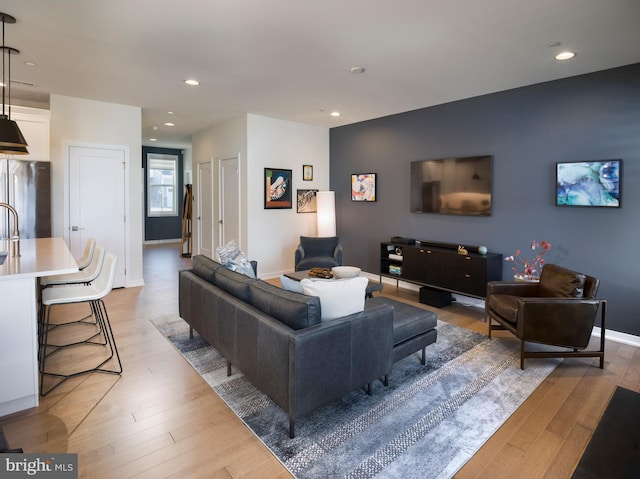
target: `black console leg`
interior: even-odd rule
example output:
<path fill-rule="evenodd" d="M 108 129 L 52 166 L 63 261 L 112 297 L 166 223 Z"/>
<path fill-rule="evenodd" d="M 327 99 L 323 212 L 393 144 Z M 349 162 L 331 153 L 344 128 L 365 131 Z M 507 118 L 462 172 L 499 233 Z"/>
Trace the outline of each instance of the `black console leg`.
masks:
<path fill-rule="evenodd" d="M 190 325 L 189 332 L 189 338 L 192 339 L 193 339 L 193 329 Z"/>
<path fill-rule="evenodd" d="M 390 386 L 389 385 L 389 376 L 387 373 L 384 377 L 383 384 L 386 387 Z"/>
<path fill-rule="evenodd" d="M 366 389 L 367 395 L 371 396 L 372 394 L 372 382 L 369 382 Z"/>
<path fill-rule="evenodd" d="M 426 348 L 422 348 L 422 352 L 421 363 L 422 365 L 426 365 Z"/>
<path fill-rule="evenodd" d="M 289 420 L 289 436 L 292 440 L 295 436 L 295 422 L 291 417 Z"/>
<path fill-rule="evenodd" d="M 231 362 L 227 360 L 227 377 L 231 376 L 232 375 L 231 366 Z"/>

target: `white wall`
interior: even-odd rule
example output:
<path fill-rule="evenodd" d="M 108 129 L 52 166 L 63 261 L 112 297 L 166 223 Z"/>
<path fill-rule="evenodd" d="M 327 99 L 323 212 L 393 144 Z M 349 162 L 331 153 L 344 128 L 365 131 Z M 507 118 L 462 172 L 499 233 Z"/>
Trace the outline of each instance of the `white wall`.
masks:
<path fill-rule="evenodd" d="M 65 237 L 64 224 L 65 213 L 64 194 L 66 163 L 65 144 L 98 145 L 112 145 L 127 148 L 129 155 L 129 180 L 127 222 L 126 269 L 127 273 L 126 286 L 143 285 L 142 253 L 143 237 L 143 208 L 141 145 L 141 107 L 114 104 L 57 95 L 51 95 L 50 101 L 51 119 L 52 203 L 52 236 Z"/>
<path fill-rule="evenodd" d="M 237 240 L 242 250 L 247 253 L 246 202 L 246 187 L 247 155 L 246 150 L 247 139 L 246 117 L 239 117 L 217 125 L 192 135 L 192 174 L 194 202 L 193 207 L 193 235 L 194 241 L 193 248 L 194 254 L 198 254 L 200 246 L 199 241 L 199 234 L 200 222 L 196 219 L 199 215 L 198 208 L 199 193 L 198 188 L 198 164 L 209 162 L 212 163 L 213 179 L 213 185 L 215 185 L 214 198 L 217 198 L 217 186 L 219 182 L 219 160 L 238 156 L 240 167 L 240 180 L 241 196 L 243 200 L 241 207 L 245 221 L 241 225 L 241 238 Z M 219 230 L 214 227 L 214 239 L 213 252 L 219 245 Z M 219 221 L 219 212 L 217 202 L 214 203 L 214 226 Z"/>
<path fill-rule="evenodd" d="M 182 148 L 183 156 L 183 166 L 184 178 L 185 184 L 190 184 L 193 182 L 192 153 L 192 148 L 191 147 L 187 148 Z M 187 174 L 190 176 L 187 178 Z"/>
<path fill-rule="evenodd" d="M 256 115 L 249 114 L 247 124 L 249 173 L 247 177 L 248 193 L 248 249 L 251 258 L 257 260 L 259 274 L 263 277 L 273 277 L 294 269 L 294 252 L 301 235 L 316 236 L 316 214 L 300 214 L 296 212 L 296 189 L 312 189 L 325 190 L 329 188 L 329 128 L 313 126 Z M 292 169 L 292 209 L 274 210 L 264 210 L 264 168 Z M 313 181 L 303 181 L 302 177 L 304 164 L 313 165 Z"/>
<path fill-rule="evenodd" d="M 258 261 L 258 272 L 261 277 L 272 277 L 294 269 L 294 252 L 301 235 L 316 235 L 316 214 L 296 214 L 295 199 L 297 189 L 327 189 L 329 185 L 329 132 L 327 128 L 312 126 L 251 114 L 211 127 L 192 136 L 194 198 L 197 194 L 197 163 L 214 160 L 214 185 L 218 184 L 218 160 L 239 155 L 242 199 L 241 209 L 243 213 L 241 248 L 250 258 Z M 292 209 L 282 210 L 265 210 L 263 197 L 264 191 L 264 168 L 292 169 L 292 183 L 294 203 Z M 304 164 L 314 165 L 314 181 L 302 181 L 302 168 Z M 194 254 L 198 252 L 197 237 L 198 221 L 194 221 Z M 194 217 L 198 216 L 196 199 L 194 206 Z M 214 248 L 218 246 L 218 234 L 216 230 Z M 214 208 L 217 223 L 217 204 Z"/>

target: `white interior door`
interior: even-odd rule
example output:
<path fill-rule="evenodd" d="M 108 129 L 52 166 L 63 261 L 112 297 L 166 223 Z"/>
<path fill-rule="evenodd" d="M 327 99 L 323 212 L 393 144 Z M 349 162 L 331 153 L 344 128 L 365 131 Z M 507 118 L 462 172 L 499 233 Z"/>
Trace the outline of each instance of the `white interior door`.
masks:
<path fill-rule="evenodd" d="M 94 237 L 97 243 L 117 256 L 117 267 L 114 287 L 125 287 L 126 243 L 125 181 L 126 161 L 125 150 L 116 148 L 82 147 L 70 146 L 69 151 L 69 200 L 68 209 L 69 213 L 68 244 L 73 255 L 77 258 L 81 257 L 88 238 Z"/>
<path fill-rule="evenodd" d="M 198 211 L 196 218 L 199 222 L 198 227 L 198 245 L 200 254 L 213 258 L 213 226 L 214 222 L 213 213 L 213 174 L 211 161 L 198 164 L 198 188 L 196 200 Z"/>
<path fill-rule="evenodd" d="M 220 174 L 219 201 L 220 209 L 219 213 L 220 237 L 220 244 L 224 245 L 231 240 L 235 240 L 236 244 L 242 249 L 240 230 L 240 196 L 239 173 L 239 163 L 238 158 L 225 159 L 220 161 Z"/>

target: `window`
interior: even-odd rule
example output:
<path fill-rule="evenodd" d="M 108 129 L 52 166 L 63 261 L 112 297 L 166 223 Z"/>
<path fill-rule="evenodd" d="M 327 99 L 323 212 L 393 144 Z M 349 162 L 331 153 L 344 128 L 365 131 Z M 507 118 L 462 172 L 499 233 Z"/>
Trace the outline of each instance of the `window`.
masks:
<path fill-rule="evenodd" d="M 147 169 L 147 216 L 178 216 L 178 200 L 177 196 L 178 188 L 178 157 L 171 155 L 156 155 L 152 156 L 148 156 Z"/>

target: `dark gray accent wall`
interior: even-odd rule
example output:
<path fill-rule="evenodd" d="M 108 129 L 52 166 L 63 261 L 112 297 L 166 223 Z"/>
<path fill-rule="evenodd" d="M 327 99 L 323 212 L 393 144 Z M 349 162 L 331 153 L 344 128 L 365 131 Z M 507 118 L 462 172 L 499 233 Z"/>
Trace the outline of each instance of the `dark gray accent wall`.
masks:
<path fill-rule="evenodd" d="M 640 133 L 640 63 L 630 66 L 539 84 L 394 115 L 330 130 L 330 184 L 336 195 L 337 231 L 344 249 L 344 263 L 359 266 L 370 272 L 379 272 L 379 244 L 394 235 L 466 245 L 486 245 L 490 251 L 510 256 L 517 249 L 526 249 L 531 240 L 546 240 L 553 244 L 546 261 L 596 276 L 602 281 L 599 296 L 608 300 L 607 328 L 640 336 Z M 469 217 L 411 213 L 409 204 L 410 162 L 417 160 L 481 155 L 493 155 L 493 207 L 491 217 Z M 623 158 L 622 209 L 563 208 L 554 206 L 555 162 Z M 350 177 L 351 173 L 378 173 L 377 201 L 372 203 L 352 202 L 350 198 Z M 503 279 L 512 277 L 511 264 L 504 262 Z"/>
<path fill-rule="evenodd" d="M 145 224 L 145 241 L 169 240 L 181 238 L 182 234 L 182 213 L 184 198 L 183 173 L 183 150 L 167 148 L 142 146 L 142 166 L 144 170 L 144 197 L 143 201 Z M 147 171 L 146 169 L 148 153 L 174 155 L 178 156 L 178 215 L 167 217 L 149 217 L 147 214 Z"/>

